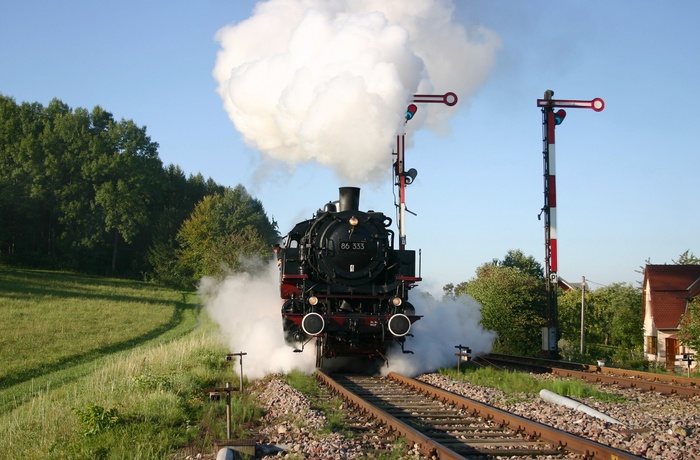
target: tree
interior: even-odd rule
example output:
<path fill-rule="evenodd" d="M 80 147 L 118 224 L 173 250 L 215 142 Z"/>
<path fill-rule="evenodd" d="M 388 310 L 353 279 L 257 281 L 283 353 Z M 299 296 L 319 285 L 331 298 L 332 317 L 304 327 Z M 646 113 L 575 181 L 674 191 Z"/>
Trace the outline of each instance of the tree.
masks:
<path fill-rule="evenodd" d="M 546 297 L 544 284 L 541 279 L 518 267 L 492 263 L 481 265 L 477 270 L 475 278 L 454 288 L 454 294 L 466 293 L 470 295 L 482 305 L 482 326 L 498 333 L 498 338 L 495 344 L 495 350 L 502 352 L 523 355 L 538 355 L 541 345 L 541 327 L 546 324 L 545 310 Z"/>
<path fill-rule="evenodd" d="M 0 226 L 0 254 L 9 257 L 17 256 L 18 246 L 23 243 L 18 241 L 19 236 L 28 234 L 26 215 L 28 209 L 33 208 L 29 203 L 29 195 L 27 174 L 19 154 L 24 135 L 25 126 L 22 120 L 21 110 L 14 100 L 4 96 L 0 96 L 0 214 L 4 223 Z"/>
<path fill-rule="evenodd" d="M 557 300 L 558 310 L 559 330 L 561 334 L 561 339 L 570 344 L 572 349 L 580 350 L 581 328 L 581 290 L 569 290 L 567 291 L 559 290 Z M 585 292 L 584 303 L 586 313 L 591 309 L 592 301 L 592 291 L 589 290 Z M 589 318 L 585 317 L 585 327 L 588 327 Z M 587 335 L 585 339 L 587 343 L 590 339 Z"/>
<path fill-rule="evenodd" d="M 177 263 L 179 275 L 187 284 L 192 285 L 203 276 L 208 273 L 204 261 L 207 253 L 214 245 L 213 239 L 217 233 L 212 211 L 215 197 L 220 195 L 205 196 L 197 205 L 191 215 L 182 225 L 177 237 L 180 247 L 177 253 Z"/>
<path fill-rule="evenodd" d="M 102 265 L 103 257 L 101 244 L 104 240 L 104 231 L 99 214 L 95 208 L 95 171 L 99 171 L 101 159 L 109 154 L 110 149 L 106 139 L 107 133 L 94 129 L 89 112 L 81 107 L 72 112 L 64 103 L 54 99 L 46 110 L 50 113 L 51 129 L 45 131 L 42 137 L 44 157 L 43 164 L 45 175 L 36 174 L 39 189 L 55 215 L 55 222 L 51 220 L 51 225 L 56 227 L 57 241 L 52 256 L 63 259 L 61 263 L 64 267 L 86 269 L 90 272 Z M 104 114 L 110 118 L 112 114 Z"/>
<path fill-rule="evenodd" d="M 443 286 L 443 297 L 447 298 L 451 298 L 454 299 L 455 297 L 455 286 L 453 283 L 449 283 Z"/>
<path fill-rule="evenodd" d="M 179 277 L 194 286 L 203 276 L 221 276 L 231 272 L 241 271 L 243 257 L 260 257 L 265 258 L 270 255 L 270 247 L 279 237 L 275 222 L 268 219 L 261 203 L 249 195 L 243 187 L 239 185 L 234 189 L 227 188 L 223 194 L 216 194 L 205 197 L 195 208 L 192 214 L 183 224 L 177 236 L 180 247 L 177 252 Z"/>
<path fill-rule="evenodd" d="M 154 209 L 152 218 L 153 224 L 147 255 L 154 279 L 165 284 L 176 286 L 189 285 L 189 282 L 183 282 L 183 273 L 180 272 L 177 260 L 177 255 L 180 248 L 177 238 L 178 233 L 186 219 L 192 215 L 196 205 L 209 195 L 224 193 L 226 188 L 217 184 L 211 179 L 206 180 L 201 174 L 186 176 L 180 167 L 171 164 L 165 169 L 162 184 L 162 201 L 159 209 Z"/>
<path fill-rule="evenodd" d="M 677 335 L 681 343 L 696 351 L 700 350 L 700 297 L 696 297 L 688 302 L 687 308 L 686 312 L 682 315 L 679 333 Z"/>
<path fill-rule="evenodd" d="M 674 264 L 681 265 L 700 265 L 700 259 L 695 256 L 688 249 L 682 253 L 677 261 L 673 261 Z"/>
<path fill-rule="evenodd" d="M 628 349 L 641 346 L 643 342 L 642 303 L 641 290 L 625 283 L 614 283 L 614 284 L 597 289 L 592 293 L 593 315 L 592 322 L 594 326 L 594 340 L 605 344 Z"/>
<path fill-rule="evenodd" d="M 151 141 L 146 134 L 146 129 L 137 127 L 132 121 L 123 120 L 118 123 L 108 122 L 110 142 L 108 146 L 110 151 L 98 158 L 93 172 L 96 176 L 93 181 L 95 190 L 94 201 L 96 210 L 101 214 L 104 231 L 112 237 L 111 273 L 115 274 L 120 239 L 127 243 L 132 243 L 139 232 L 144 231 L 149 222 L 152 202 L 162 199 L 159 195 L 162 172 L 162 164 L 157 154 L 158 144 Z M 100 112 L 96 109 L 95 113 L 99 116 Z"/>
<path fill-rule="evenodd" d="M 494 259 L 492 263 L 494 265 L 505 267 L 512 267 L 537 279 L 544 280 L 544 271 L 542 265 L 532 256 L 525 256 L 521 250 L 510 249 L 507 253 L 503 260 L 501 261 Z"/>
<path fill-rule="evenodd" d="M 115 121 L 112 114 L 97 105 L 91 112 L 83 108 L 73 109 L 56 98 L 45 107 L 38 103 L 17 105 L 12 98 L 0 95 L 0 212 L 3 224 L 0 228 L 0 255 L 4 262 L 122 276 L 143 277 L 152 269 L 159 280 L 179 279 L 177 256 L 198 247 L 184 230 L 181 240 L 190 246 L 182 248 L 177 234 L 204 196 L 217 194 L 209 211 L 214 235 L 219 235 L 207 249 L 222 255 L 218 260 L 208 252 L 183 259 L 193 271 L 199 264 L 236 266 L 238 252 L 264 253 L 264 244 L 277 237 L 276 224 L 268 219 L 261 204 L 241 188 L 228 189 L 199 174 L 187 177 L 176 165 L 165 170 L 157 154 L 158 145 L 147 136 L 146 129 L 129 120 Z"/>
<path fill-rule="evenodd" d="M 682 315 L 679 330 L 678 337 L 683 344 L 696 351 L 700 350 L 700 297 L 696 297 L 687 302 L 686 312 Z M 679 256 L 679 260 L 673 262 L 680 265 L 700 265 L 700 259 L 695 256 L 687 250 Z"/>
<path fill-rule="evenodd" d="M 612 358 L 616 356 L 623 361 L 633 359 L 633 351 L 641 349 L 643 342 L 643 324 L 641 315 L 642 303 L 641 290 L 625 283 L 616 283 L 595 290 L 586 292 L 584 300 L 584 328 L 586 349 L 583 354 L 589 358 Z M 562 339 L 571 344 L 580 343 L 581 323 L 581 290 L 560 293 L 558 298 L 559 322 Z M 585 358 L 573 353 L 572 357 L 579 359 Z"/>

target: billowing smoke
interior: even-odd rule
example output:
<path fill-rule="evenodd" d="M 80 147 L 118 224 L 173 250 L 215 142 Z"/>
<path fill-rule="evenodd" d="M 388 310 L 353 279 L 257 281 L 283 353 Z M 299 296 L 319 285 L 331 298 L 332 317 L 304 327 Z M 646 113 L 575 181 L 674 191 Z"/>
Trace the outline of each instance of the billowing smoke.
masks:
<path fill-rule="evenodd" d="M 395 135 L 403 133 L 405 110 L 415 94 L 442 94 L 454 91 L 460 98 L 459 107 L 467 106 L 471 93 L 488 75 L 501 42 L 494 33 L 484 28 L 468 30 L 453 20 L 452 0 L 270 0 L 256 4 L 252 18 L 220 29 L 216 37 L 221 46 L 213 73 L 226 111 L 247 144 L 264 155 L 264 162 L 286 162 L 292 170 L 297 164 L 312 162 L 332 168 L 338 177 L 353 184 L 384 178 L 391 164 Z M 425 123 L 432 129 L 445 131 L 447 118 L 457 111 L 426 103 L 407 127 L 414 130 Z"/>
<path fill-rule="evenodd" d="M 389 355 L 389 367 L 382 368 L 384 373 L 392 371 L 409 376 L 413 376 L 444 367 L 454 367 L 458 358 L 454 355 L 458 352 L 457 345 L 471 348 L 471 357 L 490 351 L 496 338 L 495 332 L 485 330 L 480 326 L 481 314 L 481 305 L 470 296 L 466 295 L 451 299 L 443 299 L 438 301 L 428 295 L 416 300 L 410 299 L 416 308 L 416 313 L 424 317 L 412 325 L 411 332 L 415 336 L 406 340 L 405 348 L 414 352 L 414 354 L 404 354 L 395 348 Z"/>
<path fill-rule="evenodd" d="M 291 171 L 299 164 L 312 163 L 331 168 L 339 178 L 355 186 L 385 178 L 393 161 L 392 152 L 397 134 L 424 127 L 446 133 L 448 118 L 458 111 L 439 104 L 422 104 L 409 125 L 404 125 L 405 110 L 415 94 L 442 94 L 453 91 L 460 97 L 458 107 L 468 107 L 470 95 L 488 76 L 501 43 L 496 34 L 484 28 L 467 29 L 454 21 L 452 0 L 271 0 L 257 3 L 251 18 L 223 28 L 216 34 L 221 46 L 213 73 L 227 113 L 247 145 L 261 153 L 264 167 L 272 163 L 286 163 Z M 295 353 L 284 343 L 280 310 L 278 268 L 272 264 L 264 276 L 236 275 L 222 283 L 202 282 L 201 292 L 207 297 L 207 309 L 227 335 L 231 351 L 246 351 L 244 374 L 254 379 L 270 372 L 287 372 L 294 368 L 311 372 L 316 359 L 312 342 L 304 353 Z M 469 345 L 475 354 L 489 348 L 494 336 L 477 328 L 479 312 L 476 302 L 413 302 L 424 318 L 414 325 L 415 338 L 407 342 L 416 355 L 391 356 L 391 369 L 412 374 L 454 363 L 454 344 Z"/>
<path fill-rule="evenodd" d="M 303 353 L 294 353 L 293 348 L 285 343 L 281 315 L 281 300 L 279 294 L 279 268 L 272 262 L 264 273 L 255 276 L 246 273 L 233 275 L 220 282 L 205 277 L 200 286 L 200 293 L 205 300 L 206 309 L 211 317 L 219 324 L 231 351 L 248 353 L 244 358 L 244 375 L 249 378 L 260 378 L 272 372 L 287 373 L 295 368 L 310 374 L 315 368 L 315 348 L 313 339 L 306 347 Z M 456 344 L 471 347 L 472 356 L 490 351 L 496 334 L 480 328 L 481 307 L 473 298 L 461 296 L 456 299 L 437 301 L 430 296 L 421 297 L 418 292 L 418 299 L 411 299 L 419 315 L 424 316 L 412 326 L 411 332 L 415 337 L 407 339 L 406 349 L 412 350 L 415 354 L 402 354 L 398 349 L 389 354 L 389 367 L 383 367 L 384 372 L 393 371 L 411 376 L 443 367 L 456 365 Z M 336 358 L 327 360 L 325 364 L 332 368 L 338 365 L 348 365 L 346 360 Z"/>
<path fill-rule="evenodd" d="M 243 372 L 247 378 L 257 379 L 274 372 L 287 373 L 295 368 L 308 373 L 315 369 L 315 349 L 312 341 L 308 349 L 301 353 L 294 353 L 292 347 L 286 345 L 282 328 L 281 305 L 279 290 L 279 270 L 276 263 L 271 263 L 266 271 L 259 275 L 251 275 L 247 273 L 233 275 L 220 282 L 207 278 L 203 279 L 200 285 L 199 292 L 205 300 L 205 305 L 210 317 L 218 323 L 229 345 L 231 352 L 245 352 Z"/>

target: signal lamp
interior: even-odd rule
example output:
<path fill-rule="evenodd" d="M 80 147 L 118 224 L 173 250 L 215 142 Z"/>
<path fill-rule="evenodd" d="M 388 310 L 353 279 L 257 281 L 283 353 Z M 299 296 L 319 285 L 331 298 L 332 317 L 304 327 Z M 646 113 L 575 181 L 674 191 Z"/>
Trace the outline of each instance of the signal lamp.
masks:
<path fill-rule="evenodd" d="M 357 218 L 354 216 L 353 216 L 349 219 L 348 223 L 352 226 L 357 226 L 359 222 Z"/>
<path fill-rule="evenodd" d="M 405 118 L 407 121 L 412 119 L 415 114 L 417 111 L 417 106 L 414 104 L 410 104 L 407 108 L 406 115 L 405 113 Z"/>
<path fill-rule="evenodd" d="M 556 125 L 560 125 L 563 121 L 566 116 L 566 114 L 565 110 L 561 109 L 554 113 L 555 126 Z"/>
<path fill-rule="evenodd" d="M 406 184 L 408 185 L 412 183 L 415 179 L 417 175 L 417 170 L 414 168 L 410 168 L 409 170 L 405 172 L 405 176 Z"/>
<path fill-rule="evenodd" d="M 313 306 L 317 305 L 319 300 L 318 299 L 316 296 L 312 296 L 308 298 L 308 303 Z"/>
<path fill-rule="evenodd" d="M 391 302 L 393 306 L 397 307 L 401 305 L 402 303 L 402 299 L 399 297 L 392 297 Z"/>

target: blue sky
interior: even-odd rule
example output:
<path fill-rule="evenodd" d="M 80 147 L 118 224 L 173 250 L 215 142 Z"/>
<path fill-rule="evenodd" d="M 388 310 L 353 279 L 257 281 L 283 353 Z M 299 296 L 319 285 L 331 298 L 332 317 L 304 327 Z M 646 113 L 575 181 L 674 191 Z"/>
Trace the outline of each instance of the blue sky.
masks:
<path fill-rule="evenodd" d="M 700 41 L 700 3 L 689 0 L 666 3 L 651 1 L 524 2 L 520 1 L 457 1 L 453 21 L 469 30 L 483 26 L 502 42 L 485 80 L 450 109 L 449 131 L 442 135 L 422 128 L 412 133 L 405 161 L 420 172 L 416 180 L 407 190 L 407 207 L 418 215 L 407 219 L 408 247 L 422 250 L 423 287 L 437 293 L 445 283 L 472 279 L 476 267 L 516 248 L 544 263 L 544 229 L 537 217 L 543 204 L 542 115 L 535 102 L 547 88 L 555 91 L 555 99 L 605 99 L 605 110 L 570 109 L 564 123 L 557 128 L 557 200 L 560 276 L 576 283 L 584 276 L 595 286 L 642 280 L 638 270 L 648 258 L 652 263 L 669 263 L 687 249 L 699 256 L 700 208 L 696 184 L 700 163 L 700 142 L 694 130 L 699 121 Z M 268 165 L 257 150 L 246 145 L 225 110 L 212 73 L 221 47 L 214 35 L 224 26 L 238 24 L 251 16 L 255 1 L 93 2 L 89 1 L 27 2 L 4 2 L 0 19 L 0 92 L 19 101 L 47 103 L 56 97 L 73 108 L 101 106 L 119 118 L 131 119 L 147 130 L 165 164 L 177 164 L 188 174 L 200 173 L 226 186 L 244 185 L 279 223 L 282 234 L 328 201 L 336 199 L 339 185 L 363 186 L 361 206 L 393 214 L 393 190 L 389 168 L 384 182 L 349 183 L 327 168 L 310 162 L 260 175 Z M 267 32 L 253 38 L 263 44 L 270 38 Z M 469 77 L 455 72 L 454 85 Z M 458 66 L 461 55 L 454 54 L 455 70 Z M 454 88 L 435 88 L 440 94 Z"/>

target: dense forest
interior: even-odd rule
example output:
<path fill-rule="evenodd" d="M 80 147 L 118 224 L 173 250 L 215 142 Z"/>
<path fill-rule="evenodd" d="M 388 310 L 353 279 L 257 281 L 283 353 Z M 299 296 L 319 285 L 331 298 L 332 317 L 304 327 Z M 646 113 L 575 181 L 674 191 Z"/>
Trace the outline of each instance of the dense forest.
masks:
<path fill-rule="evenodd" d="M 240 185 L 234 188 L 222 186 L 200 174 L 187 176 L 177 165 L 164 166 L 158 155 L 158 144 L 150 139 L 144 128 L 129 120 L 115 120 L 112 114 L 97 106 L 90 111 L 83 108 L 72 109 L 56 98 L 45 107 L 38 103 L 16 103 L 12 98 L 0 95 L 0 262 L 37 268 L 74 270 L 86 273 L 151 280 L 182 287 L 193 287 L 201 276 L 239 267 L 241 256 L 254 255 L 269 256 L 271 244 L 278 239 L 277 225 L 267 217 L 263 206 Z M 206 232 L 206 240 L 198 238 Z"/>

